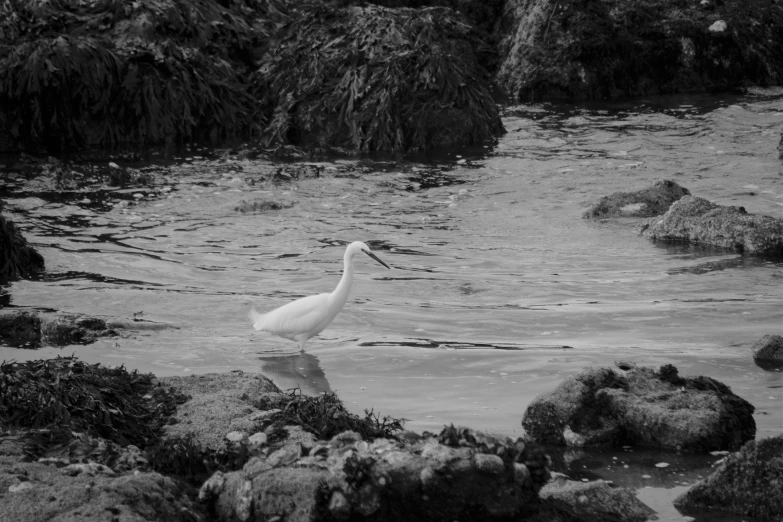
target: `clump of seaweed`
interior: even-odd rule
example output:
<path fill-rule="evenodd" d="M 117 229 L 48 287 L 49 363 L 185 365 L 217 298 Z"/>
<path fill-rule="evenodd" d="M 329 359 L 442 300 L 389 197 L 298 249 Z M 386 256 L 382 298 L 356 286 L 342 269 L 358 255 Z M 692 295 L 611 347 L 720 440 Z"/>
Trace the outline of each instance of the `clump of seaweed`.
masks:
<path fill-rule="evenodd" d="M 328 439 L 345 431 L 353 431 L 360 434 L 365 439 L 372 439 L 382 437 L 390 437 L 402 430 L 406 419 L 400 419 L 389 416 L 382 417 L 373 410 L 365 410 L 364 417 L 355 415 L 347 411 L 341 401 L 333 391 L 315 397 L 304 395 L 299 388 L 294 388 L 280 398 L 279 407 L 283 410 L 275 418 L 273 426 L 298 425 L 315 435 L 320 439 Z"/>
<path fill-rule="evenodd" d="M 289 19 L 276 41 L 262 58 L 253 79 L 258 95 L 271 119 L 263 134 L 266 146 L 290 143 L 308 146 L 367 152 L 378 151 L 394 152 L 429 148 L 453 143 L 474 144 L 493 139 L 503 132 L 496 105 L 492 99 L 485 71 L 473 51 L 482 44 L 458 13 L 446 8 L 408 9 L 388 9 L 376 6 L 336 8 L 309 2 Z"/>
<path fill-rule="evenodd" d="M 6 426 L 47 430 L 49 441 L 60 445 L 73 438 L 73 431 L 107 439 L 123 446 L 132 444 L 143 447 L 155 441 L 164 422 L 187 397 L 173 389 L 167 389 L 153 384 L 154 375 L 128 371 L 123 367 L 109 368 L 96 364 L 88 364 L 71 357 L 58 357 L 54 359 L 20 362 L 3 362 L 0 366 L 0 422 Z"/>

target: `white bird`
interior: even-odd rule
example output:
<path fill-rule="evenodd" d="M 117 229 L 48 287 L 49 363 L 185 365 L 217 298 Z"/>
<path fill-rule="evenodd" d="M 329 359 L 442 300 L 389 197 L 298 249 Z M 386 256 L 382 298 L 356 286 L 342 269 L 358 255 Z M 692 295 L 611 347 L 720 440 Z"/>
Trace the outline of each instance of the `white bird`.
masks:
<path fill-rule="evenodd" d="M 333 320 L 340 311 L 346 302 L 349 294 L 354 274 L 353 259 L 358 253 L 363 252 L 390 270 L 388 265 L 375 255 L 365 243 L 357 241 L 350 244 L 345 251 L 343 275 L 335 290 L 330 293 L 326 293 L 304 297 L 263 314 L 258 313 L 254 308 L 248 313 L 256 331 L 264 331 L 288 339 L 296 341 L 299 345 L 301 351 L 303 351 L 307 340 L 324 330 Z"/>

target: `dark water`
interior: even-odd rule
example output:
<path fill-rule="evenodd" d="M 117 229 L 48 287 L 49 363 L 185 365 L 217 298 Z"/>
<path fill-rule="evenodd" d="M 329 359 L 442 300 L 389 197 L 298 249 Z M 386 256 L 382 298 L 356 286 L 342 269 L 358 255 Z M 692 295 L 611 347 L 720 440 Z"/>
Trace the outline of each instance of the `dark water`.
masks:
<path fill-rule="evenodd" d="M 583 211 L 604 194 L 647 187 L 657 178 L 671 179 L 715 203 L 745 206 L 748 212 L 779 216 L 783 207 L 783 167 L 776 150 L 783 121 L 782 93 L 770 91 L 739 98 L 659 98 L 608 105 L 515 107 L 503 118 L 508 134 L 492 147 L 394 163 L 365 160 L 286 165 L 257 160 L 211 160 L 195 155 L 148 172 L 145 183 L 120 188 L 89 179 L 69 190 L 55 190 L 50 182 L 13 167 L 2 170 L 7 211 L 47 259 L 47 274 L 42 280 L 13 283 L 2 306 L 83 313 L 128 321 L 136 316 L 164 327 L 90 345 L 23 351 L 0 347 L 0 359 L 21 359 L 75 353 L 82 358 L 167 375 L 239 369 L 266 373 L 283 388 L 298 386 L 310 394 L 334 389 L 356 413 L 368 409 L 408 418 L 409 429 L 436 431 L 449 422 L 519 435 L 521 415 L 531 399 L 588 365 L 609 365 L 620 359 L 653 366 L 673 362 L 684 375 L 712 375 L 755 405 L 759 438 L 783 432 L 783 376 L 779 370 L 754 365 L 749 347 L 765 333 L 783 333 L 782 263 L 704 247 L 656 244 L 638 236 L 632 219 L 606 223 L 580 219 Z M 331 290 L 340 278 L 344 245 L 355 240 L 365 240 L 394 270 L 387 270 L 367 259 L 357 259 L 357 276 L 348 304 L 330 327 L 300 355 L 296 343 L 254 332 L 246 315 L 250 306 L 266 311 L 301 296 Z M 665 519 L 682 520 L 670 501 L 719 459 L 651 454 L 609 471 L 615 454 L 589 454 L 569 473 L 589 472 L 632 488 Z M 242 201 L 278 201 L 285 209 L 243 214 L 234 209 Z M 655 468 L 663 460 L 682 462 L 678 467 Z"/>

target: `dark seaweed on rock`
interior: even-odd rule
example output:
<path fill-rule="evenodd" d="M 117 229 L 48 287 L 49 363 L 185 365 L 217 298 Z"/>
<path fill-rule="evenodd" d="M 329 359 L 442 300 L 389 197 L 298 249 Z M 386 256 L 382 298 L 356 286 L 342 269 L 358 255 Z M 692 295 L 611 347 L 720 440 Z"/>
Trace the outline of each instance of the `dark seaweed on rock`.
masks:
<path fill-rule="evenodd" d="M 96 146 L 111 147 L 129 144 L 159 144 L 177 141 L 213 141 L 254 134 L 262 119 L 255 100 L 250 97 L 243 69 L 251 64 L 255 47 L 262 47 L 266 35 L 263 23 L 253 27 L 255 18 L 272 9 L 253 9 L 257 2 L 234 1 L 227 6 L 208 0 L 170 0 L 130 3 L 117 0 L 32 2 L 6 0 L 0 7 L 0 128 L 25 147 L 59 152 L 74 147 Z"/>
<path fill-rule="evenodd" d="M 388 416 L 381 417 L 372 410 L 366 410 L 363 418 L 347 411 L 341 401 L 335 393 L 331 392 L 315 397 L 303 395 L 300 389 L 296 388 L 280 398 L 280 407 L 284 409 L 275 419 L 275 426 L 298 425 L 322 439 L 328 439 L 345 431 L 353 431 L 359 433 L 364 439 L 373 439 L 379 437 L 389 437 L 402 430 L 406 419 L 399 419 Z"/>
<path fill-rule="evenodd" d="M 336 9 L 310 2 L 297 12 L 280 31 L 279 39 L 261 59 L 253 81 L 271 119 L 263 137 L 267 146 L 290 143 L 367 152 L 374 151 L 398 152 L 458 143 L 475 144 L 492 139 L 503 132 L 496 105 L 492 99 L 484 71 L 473 50 L 482 44 L 456 12 L 446 8 L 410 9 L 389 9 L 373 6 Z"/>
<path fill-rule="evenodd" d="M 12 221 L 0 215 L 0 284 L 4 284 L 21 277 L 28 277 L 44 269 L 44 259 L 27 241 Z"/>
<path fill-rule="evenodd" d="M 49 429 L 53 440 L 68 439 L 73 431 L 84 432 L 111 440 L 122 445 L 133 444 L 142 447 L 155 440 L 164 421 L 185 398 L 176 392 L 153 386 L 154 375 L 128 371 L 123 368 L 107 368 L 97 364 L 91 365 L 70 357 L 59 357 L 55 359 L 20 362 L 3 362 L 0 366 L 0 421 L 4 425 L 24 428 Z"/>

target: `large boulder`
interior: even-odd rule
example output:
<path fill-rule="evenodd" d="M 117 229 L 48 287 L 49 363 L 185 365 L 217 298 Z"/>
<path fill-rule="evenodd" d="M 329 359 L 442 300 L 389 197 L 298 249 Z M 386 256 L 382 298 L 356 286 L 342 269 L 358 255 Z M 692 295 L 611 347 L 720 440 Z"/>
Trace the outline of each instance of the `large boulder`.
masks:
<path fill-rule="evenodd" d="M 749 442 L 738 452 L 728 455 L 717 470 L 705 479 L 697 483 L 673 502 L 683 512 L 711 510 L 730 512 L 760 520 L 778 521 L 783 519 L 783 495 L 781 489 L 783 482 L 783 434 L 778 436 Z"/>
<path fill-rule="evenodd" d="M 620 520 L 627 522 L 645 522 L 656 513 L 636 497 L 633 491 L 623 488 L 614 487 L 604 480 L 585 482 L 569 480 L 565 475 L 558 474 L 540 490 L 540 499 L 559 506 L 565 510 L 593 522 L 613 522 Z"/>
<path fill-rule="evenodd" d="M 685 241 L 727 248 L 734 251 L 778 257 L 783 256 L 783 219 L 764 215 L 749 214 L 743 207 L 717 205 L 705 199 L 687 195 L 673 203 L 667 212 L 661 218 L 652 218 L 642 226 L 642 234 L 654 240 L 673 241 Z"/>
<path fill-rule="evenodd" d="M 756 429 L 752 405 L 732 392 L 729 387 L 709 377 L 681 378 L 673 366 L 665 364 L 657 372 L 651 368 L 626 366 L 627 371 L 610 368 L 589 368 L 567 379 L 551 392 L 539 396 L 527 407 L 521 424 L 527 433 L 540 443 L 576 446 L 616 446 L 627 445 L 688 451 L 707 451 L 736 449 L 755 436 Z"/>
<path fill-rule="evenodd" d="M 0 285 L 25 277 L 29 277 L 44 270 L 44 259 L 27 241 L 11 220 L 0 214 Z"/>
<path fill-rule="evenodd" d="M 763 0 L 692 1 L 686 4 L 677 0 L 604 1 L 508 0 L 502 21 L 501 63 L 497 80 L 513 99 L 523 101 L 563 98 L 582 98 L 595 99 L 663 93 L 730 89 L 752 85 L 775 85 L 783 82 L 783 55 L 780 51 L 783 37 L 778 28 L 783 26 L 783 6 Z"/>
<path fill-rule="evenodd" d="M 548 479 L 547 459 L 540 448 L 527 442 L 449 427 L 437 437 L 380 438 L 367 442 L 354 432 L 345 432 L 326 442 L 320 442 L 308 450 L 286 448 L 250 460 L 241 471 L 226 474 L 216 473 L 202 486 L 200 498 L 209 505 L 219 520 L 268 520 L 274 516 L 296 521 L 341 520 L 365 517 L 375 521 L 504 520 L 516 515 L 537 513 L 538 507 L 538 491 Z"/>
<path fill-rule="evenodd" d="M 651 187 L 633 192 L 618 192 L 602 197 L 599 201 L 583 214 L 584 219 L 621 216 L 626 217 L 648 217 L 660 215 L 666 212 L 673 203 L 686 195 L 691 195 L 689 190 L 670 180 L 657 180 Z"/>

